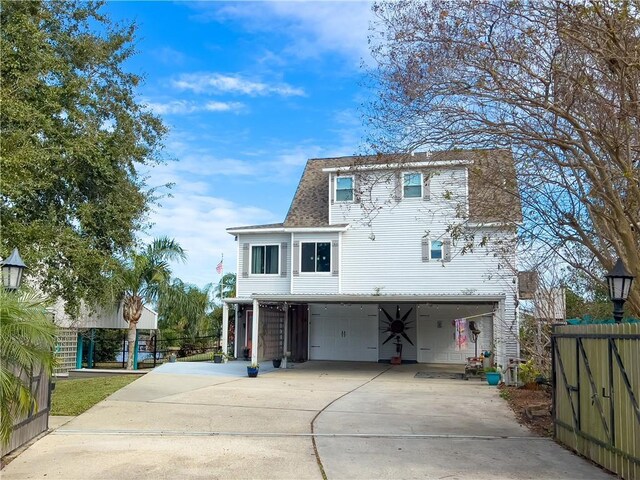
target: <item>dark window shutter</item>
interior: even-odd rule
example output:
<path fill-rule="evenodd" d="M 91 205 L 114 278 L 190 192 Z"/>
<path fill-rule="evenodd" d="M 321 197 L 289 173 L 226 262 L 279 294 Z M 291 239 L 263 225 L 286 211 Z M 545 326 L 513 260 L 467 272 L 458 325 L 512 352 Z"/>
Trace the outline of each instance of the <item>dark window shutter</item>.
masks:
<path fill-rule="evenodd" d="M 282 277 L 286 277 L 287 275 L 287 259 L 288 245 L 286 242 L 282 242 L 280 248 L 280 276 Z"/>
<path fill-rule="evenodd" d="M 294 276 L 299 276 L 299 264 L 300 260 L 299 251 L 299 242 L 295 241 L 293 242 L 292 255 L 292 263 L 293 261 L 292 274 Z"/>
<path fill-rule="evenodd" d="M 362 185 L 362 175 L 360 174 L 354 174 L 353 187 L 354 203 L 361 203 L 362 189 L 361 191 Z"/>
<path fill-rule="evenodd" d="M 329 176 L 329 182 L 330 186 L 329 191 L 330 204 L 334 204 L 335 192 L 335 177 L 334 175 L 330 173 Z"/>
<path fill-rule="evenodd" d="M 422 238 L 421 250 L 422 254 L 422 262 L 428 262 L 429 260 L 429 251 L 430 243 L 428 238 Z"/>
<path fill-rule="evenodd" d="M 403 188 L 402 179 L 402 172 L 395 172 L 394 177 L 394 183 L 395 181 L 394 190 L 394 199 L 399 202 L 402 198 L 402 192 Z"/>
<path fill-rule="evenodd" d="M 451 260 L 451 248 L 452 244 L 451 239 L 445 239 L 442 241 L 443 245 L 443 261 L 446 262 L 450 262 Z"/>
<path fill-rule="evenodd" d="M 242 262 L 242 277 L 246 279 L 249 275 L 250 261 L 250 244 L 248 243 L 243 243 Z"/>
<path fill-rule="evenodd" d="M 339 274 L 339 241 L 337 240 L 333 240 L 332 242 L 331 257 L 332 255 L 331 261 L 333 265 L 332 271 L 332 275 L 334 276 L 338 276 Z"/>
<path fill-rule="evenodd" d="M 431 178 L 429 174 L 423 173 L 423 199 L 426 200 L 430 200 L 430 180 Z"/>

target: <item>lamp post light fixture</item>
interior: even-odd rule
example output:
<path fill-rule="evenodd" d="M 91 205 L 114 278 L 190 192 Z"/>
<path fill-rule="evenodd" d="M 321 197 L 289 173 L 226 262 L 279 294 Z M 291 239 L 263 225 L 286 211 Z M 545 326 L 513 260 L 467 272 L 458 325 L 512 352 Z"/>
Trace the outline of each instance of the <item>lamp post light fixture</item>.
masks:
<path fill-rule="evenodd" d="M 2 273 L 2 277 L 3 287 L 7 290 L 11 291 L 16 290 L 20 287 L 23 272 L 26 266 L 21 258 L 17 248 L 14 249 L 10 256 L 1 262 L 0 262 Z"/>
<path fill-rule="evenodd" d="M 607 280 L 609 296 L 614 305 L 613 315 L 616 323 L 620 323 L 622 320 L 624 311 L 623 306 L 631 290 L 631 286 L 635 277 L 628 272 L 624 266 L 622 261 L 619 257 L 613 269 L 605 276 Z"/>

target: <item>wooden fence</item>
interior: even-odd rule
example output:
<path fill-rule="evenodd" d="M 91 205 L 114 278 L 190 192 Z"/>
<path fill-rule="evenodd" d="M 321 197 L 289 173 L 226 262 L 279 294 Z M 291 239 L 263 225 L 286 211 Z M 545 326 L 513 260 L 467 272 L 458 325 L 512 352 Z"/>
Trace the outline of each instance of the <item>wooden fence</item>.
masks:
<path fill-rule="evenodd" d="M 37 411 L 33 411 L 26 417 L 18 418 L 14 424 L 10 439 L 7 445 L 2 446 L 1 455 L 3 456 L 21 446 L 48 429 L 48 419 L 50 408 L 50 378 L 43 370 L 40 373 L 29 378 L 25 374 L 24 378 L 25 382 L 31 384 L 31 388 L 39 407 Z"/>
<path fill-rule="evenodd" d="M 552 336 L 554 398 L 553 402 L 554 434 L 558 441 L 625 479 L 640 479 L 640 336 L 640 324 L 606 324 L 556 327 Z"/>

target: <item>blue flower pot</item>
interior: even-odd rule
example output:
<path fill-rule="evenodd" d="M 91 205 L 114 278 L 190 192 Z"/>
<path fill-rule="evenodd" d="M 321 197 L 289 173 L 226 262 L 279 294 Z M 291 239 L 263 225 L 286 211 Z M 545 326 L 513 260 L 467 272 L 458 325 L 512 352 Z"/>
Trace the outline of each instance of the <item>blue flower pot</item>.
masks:
<path fill-rule="evenodd" d="M 247 371 L 248 377 L 253 378 L 257 377 L 259 369 L 257 368 L 253 368 L 249 366 L 247 366 Z"/>
<path fill-rule="evenodd" d="M 501 374 L 498 372 L 490 372 L 486 373 L 486 378 L 489 385 L 493 385 L 494 386 L 499 384 L 501 378 Z"/>

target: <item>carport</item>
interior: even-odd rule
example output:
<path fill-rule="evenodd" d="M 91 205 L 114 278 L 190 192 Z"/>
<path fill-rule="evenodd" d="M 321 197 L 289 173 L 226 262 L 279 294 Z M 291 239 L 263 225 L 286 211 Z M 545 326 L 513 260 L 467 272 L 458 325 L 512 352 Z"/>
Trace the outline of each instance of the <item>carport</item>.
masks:
<path fill-rule="evenodd" d="M 257 294 L 247 298 L 224 298 L 223 319 L 223 345 L 228 345 L 229 305 L 236 305 L 234 356 L 241 358 L 245 352 L 253 363 L 285 357 L 285 352 L 290 352 L 289 358 L 299 362 L 310 360 L 388 362 L 401 347 L 403 363 L 423 363 L 463 365 L 467 357 L 475 355 L 476 346 L 469 332 L 470 325 L 479 331 L 477 351 L 490 350 L 495 352 L 499 362 L 504 362 L 506 355 L 505 348 L 504 295 L 281 295 Z M 459 327 L 467 340 L 458 344 L 456 333 Z"/>

